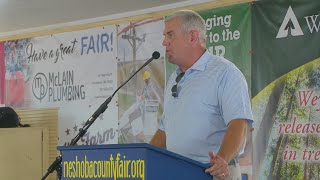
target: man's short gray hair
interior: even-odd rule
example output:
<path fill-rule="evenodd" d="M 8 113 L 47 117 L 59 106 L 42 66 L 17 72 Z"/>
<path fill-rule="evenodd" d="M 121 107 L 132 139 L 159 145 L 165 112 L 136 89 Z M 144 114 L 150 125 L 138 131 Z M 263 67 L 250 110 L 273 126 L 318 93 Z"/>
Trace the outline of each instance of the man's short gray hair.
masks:
<path fill-rule="evenodd" d="M 182 26 L 182 31 L 185 33 L 187 33 L 193 30 L 195 30 L 199 32 L 199 39 L 201 44 L 202 42 L 205 47 L 206 41 L 206 27 L 204 19 L 197 13 L 193 11 L 189 10 L 180 10 L 171 15 L 166 17 L 165 20 L 165 22 L 169 21 L 175 18 L 179 18 L 181 20 Z"/>

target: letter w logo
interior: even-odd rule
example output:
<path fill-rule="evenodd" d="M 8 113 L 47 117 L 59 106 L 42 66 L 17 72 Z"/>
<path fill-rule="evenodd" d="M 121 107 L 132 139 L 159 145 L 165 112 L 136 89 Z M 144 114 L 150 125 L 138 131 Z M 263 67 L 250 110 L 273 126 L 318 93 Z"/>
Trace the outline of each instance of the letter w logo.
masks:
<path fill-rule="evenodd" d="M 288 36 L 289 30 L 290 30 L 292 36 L 299 36 L 304 35 L 297 19 L 290 5 L 288 9 L 288 10 L 282 23 L 280 27 L 277 35 L 276 38 L 283 38 Z"/>

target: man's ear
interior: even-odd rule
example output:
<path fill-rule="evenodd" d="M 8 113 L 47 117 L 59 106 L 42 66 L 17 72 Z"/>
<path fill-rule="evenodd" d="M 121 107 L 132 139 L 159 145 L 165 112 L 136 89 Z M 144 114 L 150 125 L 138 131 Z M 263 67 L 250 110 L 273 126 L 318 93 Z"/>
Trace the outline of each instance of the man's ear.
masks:
<path fill-rule="evenodd" d="M 189 38 L 190 42 L 191 44 L 192 42 L 192 45 L 198 44 L 199 42 L 199 32 L 195 30 L 191 30 L 189 34 L 190 40 Z"/>

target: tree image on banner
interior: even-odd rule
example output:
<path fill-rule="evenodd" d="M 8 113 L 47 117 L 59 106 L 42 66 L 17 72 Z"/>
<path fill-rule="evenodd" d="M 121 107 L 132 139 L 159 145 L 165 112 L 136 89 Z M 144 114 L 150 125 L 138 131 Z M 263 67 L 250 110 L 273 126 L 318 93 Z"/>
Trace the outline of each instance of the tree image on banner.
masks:
<path fill-rule="evenodd" d="M 278 79 L 257 96 L 254 100 L 254 104 L 263 99 L 263 95 L 269 94 L 274 99 L 273 103 L 268 105 L 275 107 L 269 113 L 273 113 L 271 118 L 274 122 L 271 128 L 270 137 L 268 142 L 267 151 L 259 176 L 274 179 L 282 179 L 286 177 L 290 179 L 312 179 L 316 178 L 320 175 L 318 170 L 319 166 L 320 144 L 320 122 L 319 118 L 320 108 L 319 96 L 320 92 L 320 59 L 318 59 L 286 74 Z M 267 93 L 266 91 L 272 91 Z"/>

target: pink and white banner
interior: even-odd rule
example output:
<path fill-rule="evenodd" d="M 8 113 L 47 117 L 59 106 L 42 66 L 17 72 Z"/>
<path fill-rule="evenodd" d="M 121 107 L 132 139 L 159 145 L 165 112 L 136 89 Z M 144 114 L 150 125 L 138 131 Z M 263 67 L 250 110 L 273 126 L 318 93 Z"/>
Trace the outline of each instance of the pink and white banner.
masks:
<path fill-rule="evenodd" d="M 6 70 L 5 77 L 5 104 L 8 106 L 30 108 L 59 107 L 59 145 L 67 144 L 78 133 L 78 129 L 83 126 L 83 124 L 106 99 L 113 93 L 117 86 L 117 53 L 116 29 L 114 25 L 106 27 L 81 31 L 45 36 L 13 41 L 9 41 L 5 43 L 5 66 Z M 116 102 L 116 97 L 109 105 L 109 109 L 99 117 L 87 133 L 78 143 L 87 145 L 91 144 L 118 143 L 118 135 L 117 131 L 118 125 L 118 114 Z"/>

